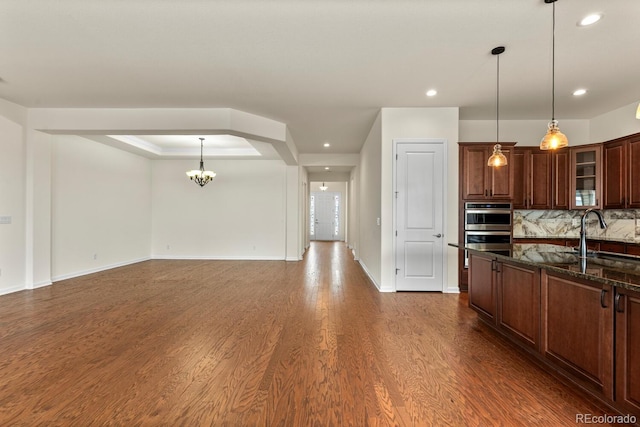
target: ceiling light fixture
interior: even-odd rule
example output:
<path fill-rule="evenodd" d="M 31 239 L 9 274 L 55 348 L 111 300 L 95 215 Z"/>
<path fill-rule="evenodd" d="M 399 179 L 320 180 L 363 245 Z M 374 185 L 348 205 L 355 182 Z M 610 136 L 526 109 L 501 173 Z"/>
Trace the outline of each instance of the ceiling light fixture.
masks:
<path fill-rule="evenodd" d="M 597 14 L 592 14 L 585 17 L 581 20 L 578 22 L 578 26 L 588 26 L 593 24 L 597 22 L 602 18 L 602 14 L 601 14 L 595 13 Z"/>
<path fill-rule="evenodd" d="M 201 147 L 200 166 L 199 170 L 191 170 L 186 173 L 188 177 L 202 187 L 211 181 L 217 175 L 212 171 L 208 171 L 204 169 L 203 156 L 203 144 L 204 138 L 200 138 L 201 143 Z"/>
<path fill-rule="evenodd" d="M 487 165 L 493 167 L 498 167 L 507 165 L 507 160 L 506 156 L 502 153 L 501 149 L 501 145 L 499 143 L 499 55 L 505 51 L 505 46 L 500 46 L 495 48 L 491 50 L 492 55 L 496 56 L 497 60 L 497 73 L 496 96 L 496 143 L 493 149 L 493 153 L 488 160 Z"/>
<path fill-rule="evenodd" d="M 328 185 L 327 187 L 323 181 L 323 183 L 321 187 L 320 185 L 320 190 L 323 191 L 327 191 L 328 187 Z"/>
<path fill-rule="evenodd" d="M 573 92 L 574 97 L 575 96 L 581 96 L 587 93 L 586 89 L 578 89 Z"/>
<path fill-rule="evenodd" d="M 434 89 L 431 89 L 426 92 L 426 96 L 431 97 L 435 96 L 437 93 L 438 92 Z"/>
<path fill-rule="evenodd" d="M 639 102 L 638 107 L 636 113 L 636 119 L 640 119 L 640 104 Z"/>
<path fill-rule="evenodd" d="M 559 129 L 557 120 L 555 120 L 555 2 L 558 0 L 544 0 L 547 4 L 552 3 L 553 7 L 552 34 L 552 118 L 548 125 L 548 129 L 540 144 L 540 150 L 552 150 L 562 148 L 568 146 L 568 139 Z"/>
<path fill-rule="evenodd" d="M 330 143 L 325 143 L 322 145 L 326 148 L 330 147 Z"/>

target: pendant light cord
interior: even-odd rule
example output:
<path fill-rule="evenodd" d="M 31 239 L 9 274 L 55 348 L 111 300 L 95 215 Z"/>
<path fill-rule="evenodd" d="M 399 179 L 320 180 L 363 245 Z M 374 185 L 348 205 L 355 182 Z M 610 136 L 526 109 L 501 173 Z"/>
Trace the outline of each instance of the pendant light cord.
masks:
<path fill-rule="evenodd" d="M 499 88 L 500 62 L 500 58 L 499 60 L 500 55 L 496 55 L 497 57 L 497 74 L 496 95 L 496 142 L 499 143 Z"/>
<path fill-rule="evenodd" d="M 552 5 L 553 9 L 552 8 L 553 13 L 552 24 L 552 121 L 555 120 L 555 0 Z"/>

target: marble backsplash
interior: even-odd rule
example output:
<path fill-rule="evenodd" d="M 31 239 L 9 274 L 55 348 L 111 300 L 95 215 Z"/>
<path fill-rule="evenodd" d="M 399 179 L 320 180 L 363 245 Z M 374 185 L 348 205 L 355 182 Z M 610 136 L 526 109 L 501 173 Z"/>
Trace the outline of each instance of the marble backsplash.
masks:
<path fill-rule="evenodd" d="M 513 210 L 513 238 L 579 238 L 581 217 L 584 211 L 580 210 Z M 640 243 L 640 210 L 602 210 L 608 228 L 602 230 L 599 226 L 599 222 L 595 214 L 590 214 L 587 218 L 587 236 L 592 239 L 609 240 L 634 243 Z"/>

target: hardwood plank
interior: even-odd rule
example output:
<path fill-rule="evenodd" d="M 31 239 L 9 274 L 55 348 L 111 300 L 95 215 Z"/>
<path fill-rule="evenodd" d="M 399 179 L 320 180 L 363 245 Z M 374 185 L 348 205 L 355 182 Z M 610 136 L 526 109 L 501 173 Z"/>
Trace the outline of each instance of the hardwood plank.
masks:
<path fill-rule="evenodd" d="M 522 357 L 522 353 L 484 325 L 467 306 L 467 296 L 432 293 L 379 293 L 342 243 L 313 243 L 302 262 L 266 261 L 149 261 L 60 282 L 46 288 L 0 296 L 0 424 L 16 426 L 49 425 L 252 425 L 393 426 L 428 425 L 474 426 L 491 425 L 573 425 L 576 413 L 603 414 L 603 411 Z"/>

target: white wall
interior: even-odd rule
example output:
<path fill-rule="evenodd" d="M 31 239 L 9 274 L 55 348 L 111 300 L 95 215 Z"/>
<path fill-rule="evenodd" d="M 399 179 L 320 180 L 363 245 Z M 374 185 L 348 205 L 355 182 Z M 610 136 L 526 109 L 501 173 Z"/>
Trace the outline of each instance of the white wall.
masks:
<path fill-rule="evenodd" d="M 0 294 L 11 292 L 25 287 L 25 257 L 26 253 L 25 230 L 25 153 L 23 125 L 0 115 L 0 216 L 11 217 L 11 224 L 0 224 Z"/>
<path fill-rule="evenodd" d="M 380 263 L 380 290 L 385 291 L 395 291 L 395 267 L 393 217 L 393 140 L 401 138 L 413 138 L 444 139 L 447 144 L 447 176 L 444 243 L 457 242 L 458 212 L 458 127 L 459 120 L 458 108 L 383 108 L 381 112 L 382 116 L 382 126 L 381 139 L 382 143 L 381 158 L 380 214 L 381 218 L 380 243 L 381 258 Z M 445 246 L 445 257 L 447 265 L 445 271 L 445 289 L 453 292 L 458 289 L 457 276 L 457 250 Z"/>
<path fill-rule="evenodd" d="M 218 161 L 205 159 L 205 167 L 217 173 L 213 181 L 202 188 L 187 178 L 185 172 L 197 166 L 197 160 L 154 160 L 152 166 L 152 258 L 240 259 L 265 259 L 284 260 L 286 251 L 286 222 L 287 166 L 281 161 L 244 161 L 240 160 Z"/>
<path fill-rule="evenodd" d="M 382 177 L 381 173 L 382 153 L 382 113 L 380 112 L 377 117 L 360 152 L 360 161 L 358 182 L 359 186 L 358 211 L 358 229 L 359 243 L 356 257 L 376 286 L 381 289 L 381 230 L 376 220 L 381 217 L 381 187 Z"/>
<path fill-rule="evenodd" d="M 58 280 L 143 260 L 149 258 L 151 235 L 150 219 L 151 215 L 151 160 L 79 137 L 59 135 L 53 137 L 52 202 L 52 278 Z"/>
<path fill-rule="evenodd" d="M 594 118 L 590 122 L 590 142 L 599 143 L 636 133 L 640 133 L 640 120 L 635 118 L 636 110 L 638 106 L 638 101 L 628 105 Z"/>

